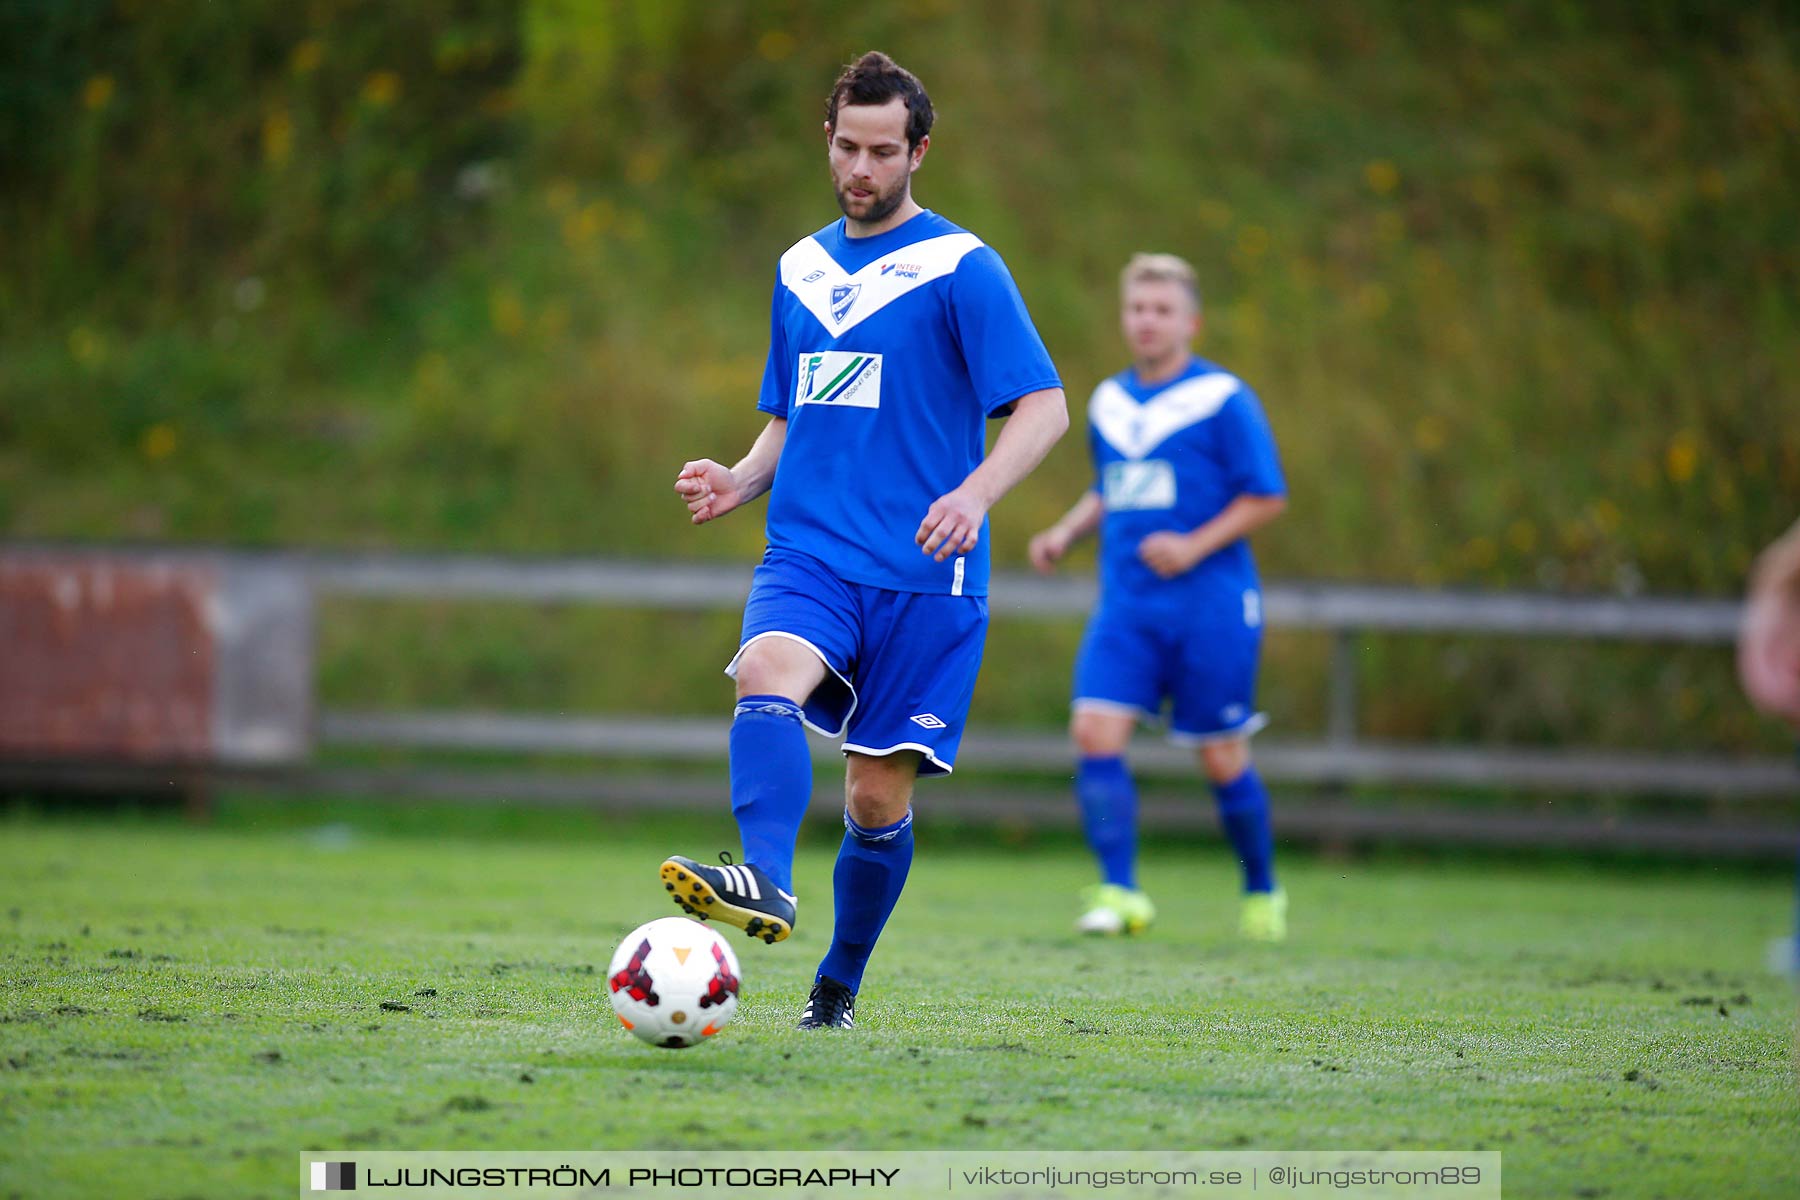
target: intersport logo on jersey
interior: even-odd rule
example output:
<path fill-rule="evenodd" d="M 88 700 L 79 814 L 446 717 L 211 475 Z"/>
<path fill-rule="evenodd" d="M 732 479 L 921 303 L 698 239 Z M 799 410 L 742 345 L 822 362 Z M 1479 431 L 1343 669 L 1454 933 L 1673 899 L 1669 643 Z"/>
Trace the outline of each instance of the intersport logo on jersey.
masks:
<path fill-rule="evenodd" d="M 799 355 L 795 405 L 813 404 L 870 409 L 879 409 L 882 355 L 847 351 L 821 351 Z"/>

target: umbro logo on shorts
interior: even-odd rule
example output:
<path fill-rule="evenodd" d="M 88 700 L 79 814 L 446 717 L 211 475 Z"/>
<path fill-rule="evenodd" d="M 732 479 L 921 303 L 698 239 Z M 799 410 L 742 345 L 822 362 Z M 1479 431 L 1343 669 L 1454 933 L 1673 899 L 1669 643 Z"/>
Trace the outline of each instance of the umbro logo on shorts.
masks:
<path fill-rule="evenodd" d="M 945 722 L 934 714 L 928 713 L 913 715 L 910 719 L 913 723 L 927 729 L 942 729 L 947 727 Z"/>

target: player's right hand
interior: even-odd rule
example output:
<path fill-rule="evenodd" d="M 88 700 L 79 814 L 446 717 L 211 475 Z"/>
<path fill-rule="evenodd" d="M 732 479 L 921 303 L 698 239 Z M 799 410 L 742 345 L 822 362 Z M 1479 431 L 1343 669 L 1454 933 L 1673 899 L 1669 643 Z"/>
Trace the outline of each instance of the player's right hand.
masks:
<path fill-rule="evenodd" d="M 1028 545 L 1028 556 L 1032 565 L 1039 573 L 1047 575 L 1053 573 L 1056 563 L 1066 554 L 1071 540 L 1054 527 L 1033 536 Z"/>
<path fill-rule="evenodd" d="M 675 490 L 687 504 L 693 524 L 698 525 L 724 515 L 739 505 L 742 498 L 738 485 L 730 469 L 712 460 L 696 460 L 685 463 L 675 482 Z"/>

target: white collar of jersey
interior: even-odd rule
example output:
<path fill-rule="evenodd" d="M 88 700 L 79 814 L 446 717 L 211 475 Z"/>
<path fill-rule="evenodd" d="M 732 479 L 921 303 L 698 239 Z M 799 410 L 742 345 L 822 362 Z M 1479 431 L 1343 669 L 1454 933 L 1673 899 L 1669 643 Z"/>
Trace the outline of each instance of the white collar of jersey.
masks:
<path fill-rule="evenodd" d="M 1141 405 L 1115 379 L 1104 380 L 1096 389 L 1089 403 L 1089 418 L 1103 438 L 1127 459 L 1139 459 L 1177 432 L 1214 415 L 1242 385 L 1238 378 L 1226 372 L 1216 371 L 1190 378 L 1165 389 Z"/>
<path fill-rule="evenodd" d="M 819 322 L 829 335 L 837 338 L 900 297 L 954 271 L 962 258 L 983 244 L 978 237 L 965 231 L 922 240 L 897 248 L 853 274 L 846 273 L 814 237 L 807 237 L 790 248 L 780 259 L 780 281 Z M 849 304 L 839 309 L 847 297 Z"/>

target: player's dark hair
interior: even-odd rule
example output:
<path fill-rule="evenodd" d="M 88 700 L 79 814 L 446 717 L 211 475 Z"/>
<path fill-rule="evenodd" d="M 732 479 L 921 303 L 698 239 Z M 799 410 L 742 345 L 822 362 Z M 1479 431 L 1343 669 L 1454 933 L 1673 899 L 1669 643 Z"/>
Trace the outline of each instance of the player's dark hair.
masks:
<path fill-rule="evenodd" d="M 826 116 L 828 127 L 834 129 L 840 105 L 883 106 L 897 96 L 904 99 L 908 112 L 906 131 L 909 153 L 930 132 L 934 119 L 934 110 L 924 87 L 915 76 L 882 52 L 870 51 L 845 68 L 834 84 L 827 101 Z"/>

